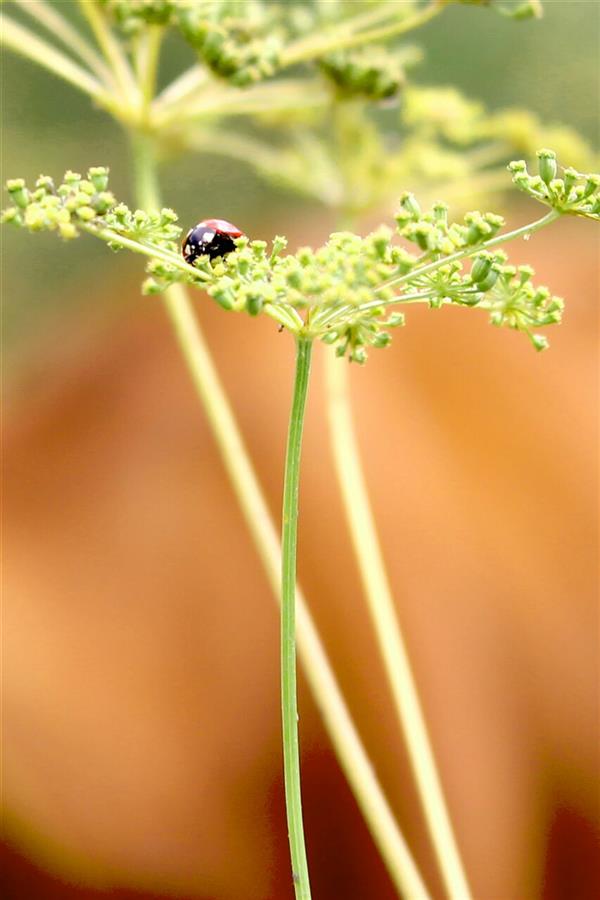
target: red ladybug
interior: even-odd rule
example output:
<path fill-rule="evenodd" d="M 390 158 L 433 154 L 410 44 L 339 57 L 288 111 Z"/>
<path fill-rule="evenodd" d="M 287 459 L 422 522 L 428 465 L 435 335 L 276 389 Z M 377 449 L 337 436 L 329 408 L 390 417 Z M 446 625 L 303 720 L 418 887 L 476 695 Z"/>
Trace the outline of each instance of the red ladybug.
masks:
<path fill-rule="evenodd" d="M 206 255 L 213 259 L 223 256 L 235 250 L 235 239 L 243 236 L 243 232 L 230 222 L 220 219 L 206 219 L 194 226 L 187 234 L 182 245 L 182 254 L 187 263 L 193 264 L 198 257 Z"/>

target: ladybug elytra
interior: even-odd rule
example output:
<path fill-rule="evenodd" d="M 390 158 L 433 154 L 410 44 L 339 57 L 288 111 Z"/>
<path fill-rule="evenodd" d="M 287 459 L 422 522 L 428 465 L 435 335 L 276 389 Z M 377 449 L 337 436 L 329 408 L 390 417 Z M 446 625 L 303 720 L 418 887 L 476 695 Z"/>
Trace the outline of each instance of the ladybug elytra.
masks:
<path fill-rule="evenodd" d="M 195 225 L 187 234 L 182 245 L 182 253 L 185 260 L 192 265 L 199 256 L 206 255 L 213 259 L 223 256 L 235 250 L 235 239 L 243 236 L 243 232 L 230 222 L 220 219 L 206 219 Z"/>

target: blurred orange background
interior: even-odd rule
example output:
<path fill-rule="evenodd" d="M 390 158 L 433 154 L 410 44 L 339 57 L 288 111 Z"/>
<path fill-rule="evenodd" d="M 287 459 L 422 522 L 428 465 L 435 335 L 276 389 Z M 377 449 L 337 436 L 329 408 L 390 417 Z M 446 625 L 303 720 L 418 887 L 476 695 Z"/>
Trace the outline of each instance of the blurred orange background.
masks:
<path fill-rule="evenodd" d="M 4 473 L 3 895 L 11 900 L 179 899 L 187 900 L 285 900 L 291 896 L 280 751 L 278 613 L 158 299 L 139 297 L 139 261 L 124 262 L 82 239 L 72 270 L 65 261 L 71 249 L 40 239 L 39 258 L 26 234 L 6 239 L 15 273 L 5 287 L 9 317 L 18 317 L 5 380 Z M 597 348 L 598 240 L 587 222 L 566 221 L 509 250 L 512 261 L 534 264 L 538 279 L 567 300 L 565 323 L 549 331 L 551 351 L 537 355 L 520 335 L 490 328 L 483 313 L 461 309 L 412 309 L 389 351 L 373 351 L 366 367 L 351 372 L 358 433 L 380 534 L 454 823 L 476 900 L 592 900 L 600 895 L 599 825 Z M 436 898 L 442 894 L 353 561 L 328 449 L 320 347 L 309 399 L 302 477 L 298 575 L 378 775 Z M 202 296 L 196 306 L 275 517 L 278 521 L 293 360 L 291 339 L 266 320 L 226 314 Z M 305 683 L 300 679 L 300 719 L 306 831 L 314 894 L 320 900 L 385 900 L 396 896 L 342 776 Z M 7 75 L 6 176 L 107 162 L 124 182 L 123 140 L 78 107 L 70 92 L 19 62 Z M 256 236 L 290 233 L 293 245 L 321 242 L 336 225 L 330 215 L 274 197 L 243 174 L 234 173 L 218 213 L 246 227 L 257 207 Z M 588 3 L 554 4 L 540 38 L 494 18 L 494 29 L 520 91 L 526 81 L 528 42 L 546 38 L 553 53 L 589 28 Z M 204 185 L 194 193 L 178 168 L 165 174 L 165 195 L 175 207 L 179 196 L 203 213 Z M 38 140 L 45 113 L 42 90 L 57 121 L 47 144 Z M 444 81 L 452 81 L 459 51 L 449 46 Z M 529 220 L 531 206 L 516 206 L 508 217 L 514 225 Z M 444 47 L 448 33 L 431 29 L 430 47 Z M 482 56 L 476 40 L 480 18 L 463 39 Z M 533 106 L 547 102 L 534 77 Z M 217 169 L 215 190 L 225 190 L 227 172 Z M 481 91 L 510 90 L 496 82 Z"/>

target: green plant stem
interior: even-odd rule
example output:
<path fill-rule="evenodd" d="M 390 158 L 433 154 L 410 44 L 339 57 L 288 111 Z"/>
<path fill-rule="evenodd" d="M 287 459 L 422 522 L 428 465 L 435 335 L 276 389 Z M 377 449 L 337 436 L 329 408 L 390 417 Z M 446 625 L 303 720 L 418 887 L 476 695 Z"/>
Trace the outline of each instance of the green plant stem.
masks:
<path fill-rule="evenodd" d="M 307 680 L 326 727 L 339 762 L 399 896 L 416 900 L 432 900 L 399 827 L 352 719 L 301 589 L 296 587 L 297 642 Z M 164 300 L 165 308 L 194 387 L 206 414 L 235 494 L 275 597 L 280 601 L 281 547 L 273 521 L 226 393 L 184 286 L 177 284 L 167 290 Z M 133 163 L 137 203 L 144 209 L 161 207 L 155 162 L 149 138 L 138 134 L 132 141 Z"/>
<path fill-rule="evenodd" d="M 150 107 L 155 90 L 161 45 L 164 34 L 164 27 L 160 25 L 148 25 L 136 42 L 136 49 L 135 60 L 140 92 L 144 125 L 149 124 L 150 116 Z"/>
<path fill-rule="evenodd" d="M 110 85 L 112 81 L 112 74 L 103 62 L 101 58 L 76 29 L 58 12 L 42 0 L 12 0 L 23 12 L 35 20 L 58 39 L 65 46 L 79 57 L 100 79 L 105 85 Z"/>
<path fill-rule="evenodd" d="M 108 93 L 101 83 L 89 72 L 67 57 L 59 50 L 55 48 L 26 28 L 22 26 L 3 14 L 0 23 L 0 42 L 7 47 L 37 63 L 87 94 L 102 105 L 109 108 L 115 108 Z"/>
<path fill-rule="evenodd" d="M 95 224 L 82 222 L 78 225 L 82 229 L 106 242 L 115 244 L 139 254 L 144 255 L 152 259 L 160 259 L 167 264 L 176 268 L 187 274 L 194 276 L 198 280 L 208 280 L 208 276 L 184 261 L 183 257 L 178 257 L 170 251 L 149 242 L 144 242 L 131 238 L 105 227 L 99 227 Z"/>
<path fill-rule="evenodd" d="M 297 534 L 299 483 L 302 437 L 313 342 L 298 336 L 296 343 L 296 364 L 292 404 L 290 414 L 285 469 L 282 524 L 281 651 L 281 689 L 285 791 L 289 841 L 296 900 L 309 900 L 311 896 L 302 817 L 296 674 L 296 638 L 295 631 Z"/>
<path fill-rule="evenodd" d="M 348 379 L 348 366 L 331 352 L 326 352 L 327 407 L 330 440 L 339 485 L 371 617 L 408 751 L 410 762 L 425 815 L 428 830 L 448 895 L 453 900 L 468 900 L 471 894 L 454 835 L 406 646 L 399 623 L 363 472 L 352 416 Z"/>
<path fill-rule="evenodd" d="M 273 82 L 259 83 L 249 88 L 241 88 L 216 84 L 203 91 L 198 101 L 192 98 L 184 105 L 162 106 L 154 111 L 154 123 L 157 128 L 163 128 L 174 120 L 179 124 L 205 116 L 213 116 L 217 114 L 223 116 L 246 115 L 283 109 L 322 107 L 331 101 L 331 93 L 319 78 L 310 83 L 305 79 L 281 79 Z"/>
<path fill-rule="evenodd" d="M 127 57 L 108 24 L 103 12 L 99 7 L 96 0 L 78 0 L 80 10 L 87 21 L 93 33 L 107 63 L 113 72 L 125 104 L 131 107 L 137 107 L 139 98 L 139 91 Z"/>
<path fill-rule="evenodd" d="M 284 52 L 281 63 L 282 67 L 289 66 L 308 61 L 332 51 L 349 49 L 371 43 L 385 41 L 413 30 L 425 24 L 441 12 L 444 5 L 440 0 L 434 0 L 429 5 L 420 10 L 411 17 L 384 25 L 378 28 L 352 33 L 333 34 L 328 38 L 315 40 L 311 38 L 303 39 L 292 45 Z"/>

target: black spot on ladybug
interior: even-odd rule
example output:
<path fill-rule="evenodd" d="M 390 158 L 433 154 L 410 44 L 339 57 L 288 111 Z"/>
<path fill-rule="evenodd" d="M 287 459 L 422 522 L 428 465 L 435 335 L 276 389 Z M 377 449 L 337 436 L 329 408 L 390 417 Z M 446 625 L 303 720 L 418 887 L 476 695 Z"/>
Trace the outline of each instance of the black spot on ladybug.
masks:
<path fill-rule="evenodd" d="M 198 257 L 206 255 L 213 259 L 223 256 L 235 250 L 235 239 L 243 235 L 243 232 L 231 223 L 221 219 L 207 219 L 200 222 L 189 231 L 182 244 L 182 253 L 186 262 L 193 264 Z"/>

